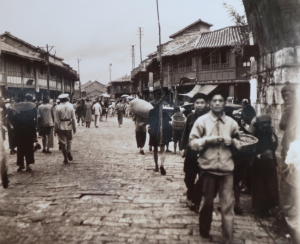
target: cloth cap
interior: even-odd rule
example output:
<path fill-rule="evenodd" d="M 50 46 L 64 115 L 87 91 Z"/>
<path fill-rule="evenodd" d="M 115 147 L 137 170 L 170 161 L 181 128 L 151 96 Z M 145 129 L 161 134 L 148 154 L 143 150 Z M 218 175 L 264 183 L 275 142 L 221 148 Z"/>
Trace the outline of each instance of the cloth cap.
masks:
<path fill-rule="evenodd" d="M 69 98 L 69 94 L 62 94 L 58 96 L 58 100 L 59 99 Z"/>
<path fill-rule="evenodd" d="M 242 103 L 244 103 L 248 104 L 249 103 L 248 99 L 244 99 L 243 98 Z"/>
<path fill-rule="evenodd" d="M 271 117 L 268 115 L 260 115 L 262 116 L 258 116 L 256 120 L 256 122 L 260 124 L 265 123 L 271 123 Z"/>

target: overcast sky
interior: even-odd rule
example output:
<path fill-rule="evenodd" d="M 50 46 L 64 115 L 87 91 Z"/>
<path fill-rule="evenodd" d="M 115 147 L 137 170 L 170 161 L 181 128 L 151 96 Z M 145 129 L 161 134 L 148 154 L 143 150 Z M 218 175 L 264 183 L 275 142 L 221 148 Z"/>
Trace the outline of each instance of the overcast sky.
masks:
<path fill-rule="evenodd" d="M 70 64 L 73 69 L 77 70 L 77 58 L 82 59 L 80 63 L 80 71 L 82 83 L 85 83 L 89 80 L 97 80 L 104 84 L 109 83 L 109 63 L 112 63 L 112 81 L 126 74 L 129 75 L 132 68 L 131 45 L 135 45 L 136 56 L 134 65 L 138 66 L 140 61 L 138 27 L 142 27 L 143 32 L 142 41 L 142 59 L 155 50 L 158 43 L 158 30 L 156 6 L 156 0 L 0 0 L 0 32 L 8 31 L 13 35 L 35 46 L 43 46 L 47 44 L 55 46 L 51 53 L 63 58 L 66 63 Z M 199 19 L 213 24 L 211 30 L 216 30 L 228 26 L 234 25 L 223 5 L 223 0 L 159 0 L 159 6 L 162 36 L 162 43 L 167 42 L 170 35 Z M 241 0 L 226 0 L 225 2 L 234 6 L 239 13 L 243 13 L 244 9 Z"/>

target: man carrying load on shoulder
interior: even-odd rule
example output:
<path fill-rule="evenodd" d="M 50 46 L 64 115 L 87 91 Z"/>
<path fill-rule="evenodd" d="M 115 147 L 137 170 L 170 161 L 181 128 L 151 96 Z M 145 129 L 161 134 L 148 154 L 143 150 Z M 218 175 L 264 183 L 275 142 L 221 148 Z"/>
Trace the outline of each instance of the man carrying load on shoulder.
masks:
<path fill-rule="evenodd" d="M 213 208 L 213 201 L 217 190 L 219 194 L 222 219 L 222 243 L 232 243 L 233 239 L 233 230 L 234 214 L 233 209 L 234 205 L 233 186 L 233 177 L 234 163 L 232 157 L 232 150 L 236 149 L 240 150 L 239 131 L 237 122 L 224 114 L 225 103 L 226 99 L 225 95 L 220 91 L 216 91 L 212 93 L 211 106 L 211 111 L 197 119 L 190 134 L 190 140 L 189 144 L 191 149 L 199 153 L 198 162 L 202 173 L 204 187 L 203 188 L 203 198 L 200 206 L 199 219 L 199 225 L 200 235 L 204 238 L 210 238 L 209 232 L 211 227 Z"/>

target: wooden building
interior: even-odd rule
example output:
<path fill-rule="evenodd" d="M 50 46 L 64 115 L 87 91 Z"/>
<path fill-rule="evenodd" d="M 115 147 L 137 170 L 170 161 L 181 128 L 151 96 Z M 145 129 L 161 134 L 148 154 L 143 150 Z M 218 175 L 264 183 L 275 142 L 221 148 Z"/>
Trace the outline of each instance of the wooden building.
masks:
<path fill-rule="evenodd" d="M 22 94 L 32 93 L 34 97 L 41 97 L 43 93 L 47 91 L 47 69 L 46 60 L 47 54 L 42 48 L 36 47 L 12 35 L 8 32 L 6 32 L 0 36 L 0 96 L 8 98 L 16 98 Z M 74 89 L 74 84 L 78 79 L 77 72 L 71 68 L 68 64 L 64 63 L 62 58 L 50 54 L 49 57 L 50 70 L 49 77 L 49 92 L 51 98 L 55 98 L 62 93 L 68 93 L 72 96 Z"/>
<path fill-rule="evenodd" d="M 107 88 L 106 85 L 105 85 L 100 82 L 98 82 L 97 80 L 93 82 L 90 81 L 83 85 L 82 86 L 82 91 L 85 92 L 85 96 L 92 98 L 98 97 L 102 94 L 107 92 Z"/>
<path fill-rule="evenodd" d="M 107 89 L 108 94 L 111 95 L 111 98 L 116 99 L 120 97 L 125 94 L 130 95 L 135 95 L 135 94 L 132 89 L 132 86 L 131 75 L 126 75 L 122 77 L 112 81 L 108 84 Z"/>

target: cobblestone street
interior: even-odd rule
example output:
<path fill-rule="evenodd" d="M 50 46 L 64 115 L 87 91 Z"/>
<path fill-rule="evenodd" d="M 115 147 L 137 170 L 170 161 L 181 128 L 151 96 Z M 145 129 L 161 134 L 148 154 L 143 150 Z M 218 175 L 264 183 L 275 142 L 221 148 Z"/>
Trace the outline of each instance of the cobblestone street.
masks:
<path fill-rule="evenodd" d="M 168 175 L 164 176 L 154 171 L 153 153 L 145 146 L 145 155 L 140 155 L 136 146 L 133 120 L 125 118 L 123 128 L 118 128 L 116 116 L 105 122 L 101 122 L 98 130 L 92 124 L 90 129 L 79 126 L 73 140 L 73 153 L 74 161 L 67 165 L 63 165 L 62 153 L 58 150 L 57 138 L 51 155 L 43 154 L 40 150 L 35 153 L 36 163 L 32 166 L 33 172 L 17 172 L 16 155 L 8 155 L 10 183 L 8 189 L 0 189 L 0 243 L 151 243 L 155 244 L 166 243 L 211 243 L 200 238 L 198 230 L 198 216 L 188 208 L 185 194 L 186 188 L 183 181 L 183 157 L 167 152 L 165 166 Z M 249 213 L 251 201 L 250 196 L 242 194 L 242 206 L 245 212 L 244 216 L 235 216 L 235 224 L 234 243 L 288 243 L 282 236 L 274 219 L 270 218 L 262 220 Z M 221 233 L 221 216 L 217 209 L 218 201 L 216 200 L 214 216 L 211 233 L 213 238 L 213 243 L 218 243 Z M 173 143 L 169 148 L 173 151 Z"/>

